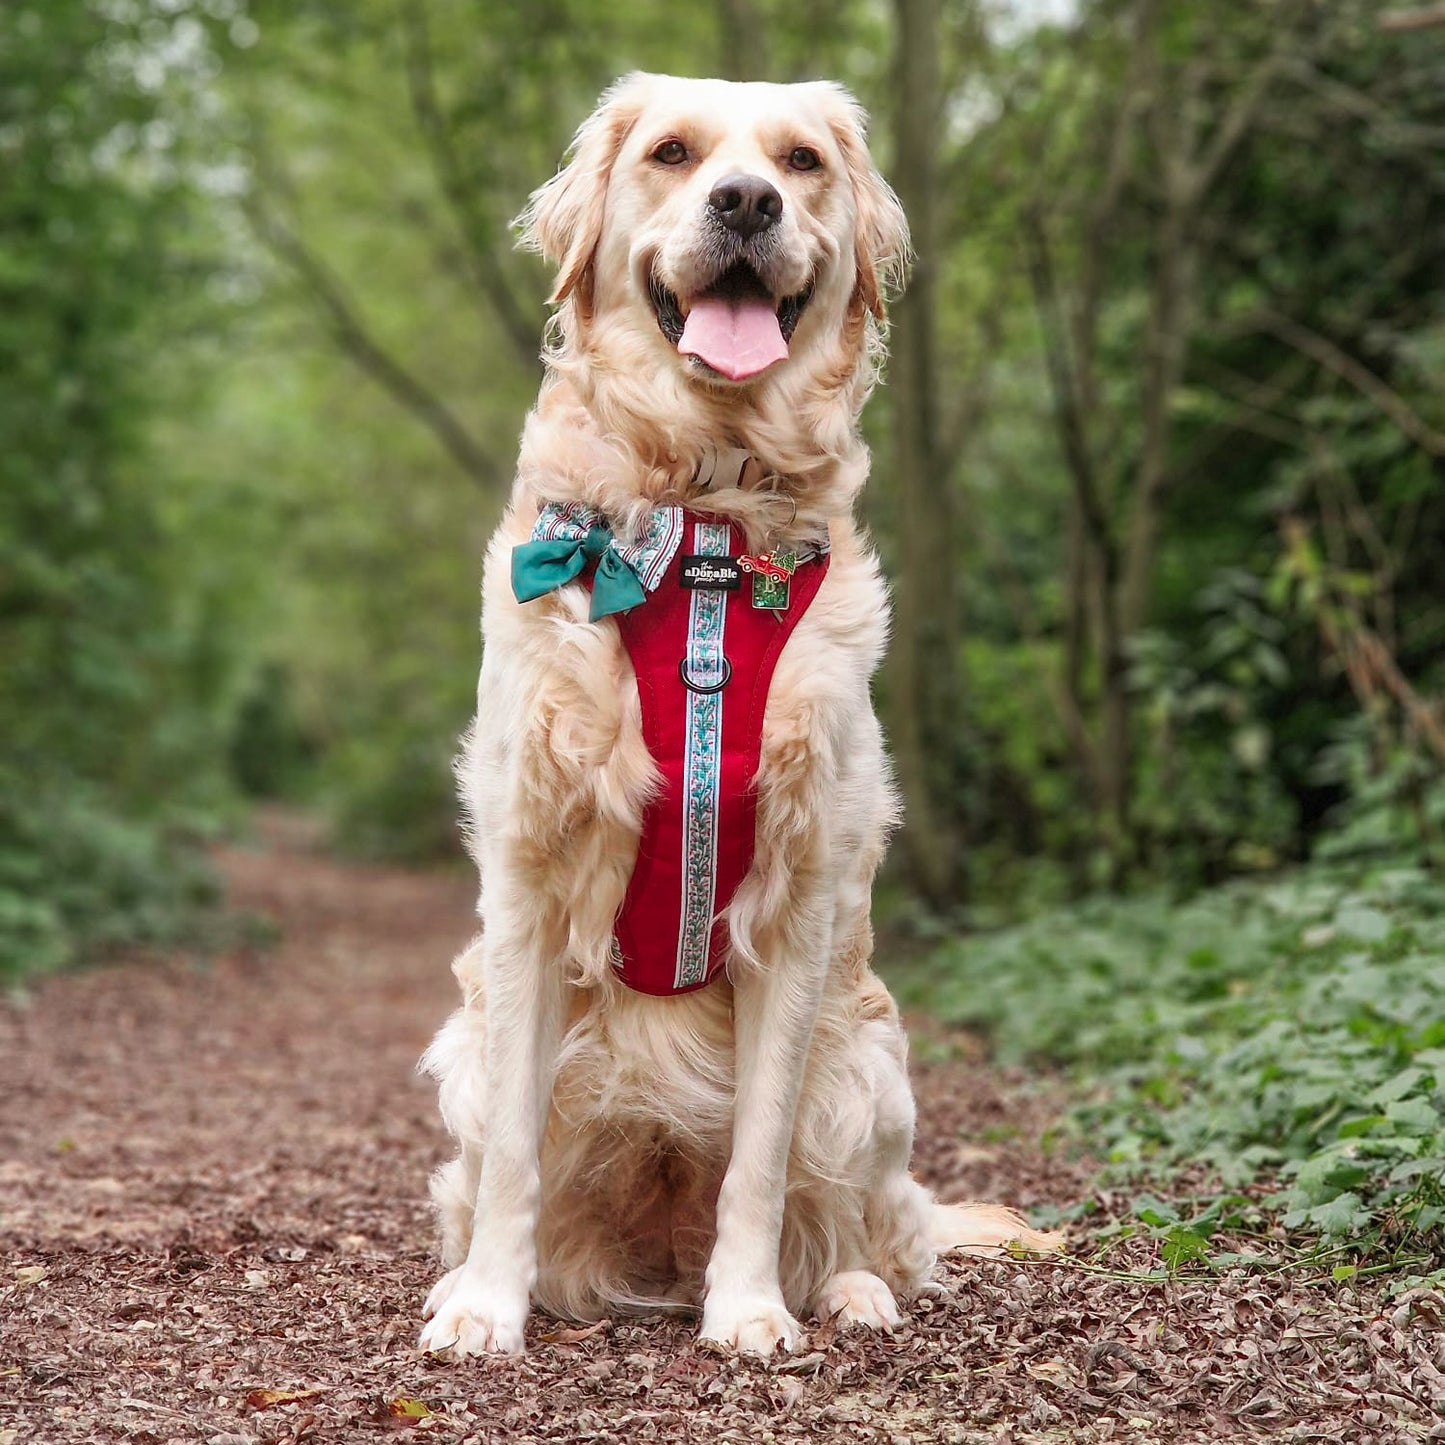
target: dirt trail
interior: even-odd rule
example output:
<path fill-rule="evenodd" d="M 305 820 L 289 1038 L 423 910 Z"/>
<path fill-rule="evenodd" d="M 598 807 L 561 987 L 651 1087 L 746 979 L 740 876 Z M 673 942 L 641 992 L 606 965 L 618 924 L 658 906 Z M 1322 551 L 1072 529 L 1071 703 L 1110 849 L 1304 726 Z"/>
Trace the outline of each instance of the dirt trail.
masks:
<path fill-rule="evenodd" d="M 295 829 L 270 828 L 266 847 L 227 850 L 220 859 L 236 906 L 273 916 L 283 931 L 279 947 L 200 963 L 181 957 L 146 960 L 45 981 L 24 1002 L 0 1001 L 0 1445 L 102 1441 L 193 1442 L 363 1441 L 395 1434 L 452 1441 L 765 1441 L 988 1442 L 1204 1439 L 1246 1434 L 1279 1439 L 1444 1440 L 1440 1300 L 1401 1307 L 1365 1290 L 1336 1295 L 1243 1278 L 1140 1285 L 1042 1264 L 949 1265 L 894 1337 L 840 1336 L 817 1324 L 807 1350 L 770 1368 L 701 1352 L 683 1322 L 615 1324 L 584 1333 L 537 1319 L 526 1359 L 444 1366 L 416 1354 L 417 1308 L 435 1272 L 424 1178 L 445 1151 L 430 1085 L 414 1076 L 414 1061 L 454 999 L 447 961 L 470 934 L 471 880 L 338 863 L 309 850 Z M 1048 1115 L 980 1064 L 956 1061 L 921 1067 L 919 1171 L 946 1195 L 998 1198 L 1023 1205 L 1080 1196 L 1080 1169 L 1043 1156 L 1035 1140 Z"/>

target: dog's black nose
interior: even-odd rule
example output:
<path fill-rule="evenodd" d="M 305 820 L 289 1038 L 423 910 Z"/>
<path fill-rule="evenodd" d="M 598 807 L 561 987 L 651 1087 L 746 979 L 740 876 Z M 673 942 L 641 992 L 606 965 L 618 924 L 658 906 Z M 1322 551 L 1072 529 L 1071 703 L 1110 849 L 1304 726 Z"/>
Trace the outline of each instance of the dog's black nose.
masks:
<path fill-rule="evenodd" d="M 745 238 L 752 237 L 778 221 L 783 211 L 782 197 L 774 186 L 761 177 L 744 174 L 734 174 L 722 178 L 709 194 L 709 202 L 722 224 Z"/>

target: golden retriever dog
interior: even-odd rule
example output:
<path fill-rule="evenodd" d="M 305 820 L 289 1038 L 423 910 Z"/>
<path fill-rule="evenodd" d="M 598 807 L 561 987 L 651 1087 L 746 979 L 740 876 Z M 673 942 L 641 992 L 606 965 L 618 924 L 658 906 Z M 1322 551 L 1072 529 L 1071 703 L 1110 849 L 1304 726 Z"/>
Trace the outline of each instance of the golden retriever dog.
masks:
<path fill-rule="evenodd" d="M 878 562 L 851 515 L 869 463 L 857 423 L 881 358 L 883 301 L 909 256 L 905 215 L 869 158 L 861 108 L 837 85 L 736 83 L 632 74 L 612 87 L 577 133 L 567 166 L 535 193 L 522 219 L 525 239 L 558 267 L 544 384 L 523 433 L 515 491 L 486 557 L 478 712 L 457 768 L 480 882 L 480 934 L 453 966 L 465 1000 L 424 1055 L 460 1153 L 433 1178 L 447 1272 L 426 1300 L 422 1348 L 454 1356 L 521 1352 L 530 1304 L 563 1318 L 700 1307 L 702 1338 L 758 1355 L 797 1346 L 807 1316 L 890 1330 L 941 1250 L 1049 1244 L 1004 1208 L 939 1204 L 909 1173 L 915 1114 L 897 1008 L 871 968 L 870 889 L 898 810 L 868 683 L 884 649 L 888 607 Z M 754 729 L 718 772 L 689 752 L 685 776 L 649 749 L 647 726 L 670 748 L 684 730 L 689 740 L 721 715 Z M 654 620 L 678 616 L 689 652 L 655 659 L 638 640 Z M 662 981 L 628 979 L 628 952 L 663 961 Z M 770 654 L 766 669 L 741 677 L 748 636 Z M 726 607 L 727 640 L 692 646 Z M 550 580 L 524 586 L 536 556 Z M 695 865 L 715 844 L 714 875 Z"/>

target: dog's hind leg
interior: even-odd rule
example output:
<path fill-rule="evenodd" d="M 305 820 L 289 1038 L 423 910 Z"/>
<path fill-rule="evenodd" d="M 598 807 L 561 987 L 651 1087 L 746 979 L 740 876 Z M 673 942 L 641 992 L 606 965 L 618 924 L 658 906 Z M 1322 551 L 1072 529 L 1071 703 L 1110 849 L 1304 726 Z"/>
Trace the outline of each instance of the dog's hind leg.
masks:
<path fill-rule="evenodd" d="M 1063 1233 L 1035 1230 L 1018 1212 L 1005 1207 L 979 1203 L 946 1204 L 933 1202 L 930 1223 L 930 1238 L 934 1250 L 940 1254 L 953 1252 L 994 1257 L 1005 1255 L 1011 1246 L 1042 1254 L 1059 1253 L 1063 1246 Z"/>
<path fill-rule="evenodd" d="M 883 1011 L 859 1027 L 848 1053 L 857 1064 L 859 1105 L 871 1113 L 871 1132 L 858 1149 L 853 1174 L 861 1186 L 861 1236 L 850 1253 L 840 1253 L 837 1271 L 825 1282 L 814 1301 L 814 1312 L 821 1318 L 836 1318 L 840 1324 L 892 1330 L 900 1321 L 897 1297 L 910 1295 L 924 1279 L 934 1260 L 929 1233 L 932 1199 L 908 1172 L 914 1136 L 915 1110 L 906 1068 L 903 1040 L 890 1002 L 880 989 L 876 1007 Z"/>
<path fill-rule="evenodd" d="M 481 990 L 481 939 L 479 935 L 451 965 L 468 1001 L 451 1015 L 423 1055 L 418 1068 L 438 1081 L 439 1108 L 445 1125 L 460 1147 L 457 1157 L 435 1170 L 429 1189 L 438 1218 L 443 1266 L 450 1272 L 462 1263 L 470 1240 L 481 1168 L 483 1134 L 487 1107 L 484 1061 L 486 1050 L 486 1015 Z M 438 1304 L 435 1290 L 429 1304 Z"/>
<path fill-rule="evenodd" d="M 880 1277 L 866 1270 L 841 1271 L 831 1277 L 819 1295 L 814 1311 L 820 1319 L 835 1319 L 844 1326 L 857 1326 L 892 1331 L 902 1320 L 893 1291 Z"/>

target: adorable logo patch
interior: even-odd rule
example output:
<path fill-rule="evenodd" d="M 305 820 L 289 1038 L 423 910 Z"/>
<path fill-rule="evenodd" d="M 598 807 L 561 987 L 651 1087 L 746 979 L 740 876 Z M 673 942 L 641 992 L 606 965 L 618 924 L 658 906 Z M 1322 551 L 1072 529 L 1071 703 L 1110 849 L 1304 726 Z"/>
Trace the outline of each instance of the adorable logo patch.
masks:
<path fill-rule="evenodd" d="M 741 585 L 742 570 L 736 561 L 727 557 L 703 555 L 684 555 L 680 561 L 680 583 L 683 588 L 694 590 L 736 590 Z"/>

